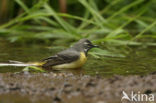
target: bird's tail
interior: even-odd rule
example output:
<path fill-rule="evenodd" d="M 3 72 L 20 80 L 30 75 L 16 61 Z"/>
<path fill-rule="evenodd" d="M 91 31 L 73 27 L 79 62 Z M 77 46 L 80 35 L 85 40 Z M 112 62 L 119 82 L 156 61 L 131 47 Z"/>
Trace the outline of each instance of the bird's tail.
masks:
<path fill-rule="evenodd" d="M 9 61 L 9 63 L 0 63 L 0 67 L 7 66 L 16 66 L 20 67 L 33 66 L 41 66 L 46 62 L 35 62 L 25 63 L 17 61 Z"/>

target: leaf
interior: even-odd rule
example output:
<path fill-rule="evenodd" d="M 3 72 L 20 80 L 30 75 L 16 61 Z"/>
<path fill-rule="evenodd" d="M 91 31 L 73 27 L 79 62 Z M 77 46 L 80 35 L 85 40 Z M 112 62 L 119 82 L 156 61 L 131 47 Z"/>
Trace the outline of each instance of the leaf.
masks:
<path fill-rule="evenodd" d="M 27 71 L 40 72 L 47 72 L 41 68 L 34 66 L 28 66 L 24 68 L 23 71 Z"/>
<path fill-rule="evenodd" d="M 104 56 L 117 57 L 124 57 L 126 56 L 120 53 L 111 52 L 109 51 L 97 48 L 95 48 L 90 52 L 88 53 L 90 54 L 97 58 L 100 58 L 100 56 Z"/>

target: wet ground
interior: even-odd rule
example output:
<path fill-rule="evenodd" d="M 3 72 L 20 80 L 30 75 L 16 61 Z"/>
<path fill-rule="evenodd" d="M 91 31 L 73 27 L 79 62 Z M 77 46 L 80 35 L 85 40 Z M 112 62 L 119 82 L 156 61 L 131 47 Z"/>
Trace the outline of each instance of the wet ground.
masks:
<path fill-rule="evenodd" d="M 37 103 L 121 103 L 121 97 L 123 96 L 122 91 L 125 91 L 129 96 L 132 91 L 136 93 L 140 92 L 141 93 L 147 94 L 147 95 L 152 93 L 156 95 L 156 74 L 152 74 L 143 76 L 118 76 L 117 75 L 110 78 L 104 78 L 97 76 L 78 75 L 74 75 L 71 73 L 38 73 L 32 74 L 26 72 L 24 73 L 7 73 L 5 74 L 1 73 L 0 76 L 0 103 L 30 103 L 28 102 Z M 143 102 L 146 103 L 155 103 L 156 101 L 154 102 Z"/>
<path fill-rule="evenodd" d="M 111 51 L 117 51 L 117 53 L 111 54 L 114 56 L 101 56 L 97 57 L 89 54 L 87 63 L 81 69 L 77 70 L 53 71 L 45 73 L 35 73 L 21 72 L 24 67 L 0 67 L 0 103 L 121 103 L 121 99 L 123 95 L 124 90 L 129 96 L 132 91 L 139 94 L 143 93 L 147 94 L 154 94 L 156 99 L 156 58 L 155 60 L 156 54 L 156 47 L 125 47 L 127 48 L 121 47 L 122 48 L 116 47 L 110 49 L 106 47 L 102 47 L 103 49 Z M 35 62 L 43 59 L 54 54 L 59 51 L 65 48 L 59 47 L 47 47 L 40 45 L 41 46 L 33 45 L 27 45 L 23 46 L 19 45 L 9 44 L 4 41 L 1 41 L 0 46 L 0 62 L 6 62 L 9 60 L 15 60 L 25 62 Z M 120 52 L 122 54 L 126 54 L 125 57 L 119 57 Z M 144 103 L 156 103 L 156 101 L 152 102 L 141 102 Z M 122 50 L 123 48 L 129 50 Z"/>

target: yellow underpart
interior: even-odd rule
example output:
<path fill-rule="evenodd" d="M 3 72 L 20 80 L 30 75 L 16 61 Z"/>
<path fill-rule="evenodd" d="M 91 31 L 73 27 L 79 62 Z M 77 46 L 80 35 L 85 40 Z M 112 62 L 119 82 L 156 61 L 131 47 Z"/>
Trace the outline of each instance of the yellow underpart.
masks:
<path fill-rule="evenodd" d="M 51 67 L 54 69 L 70 69 L 79 68 L 83 66 L 87 59 L 87 58 L 84 52 L 81 52 L 80 54 L 80 58 L 79 59 L 75 61 L 70 63 L 62 64 L 54 66 Z"/>
<path fill-rule="evenodd" d="M 43 64 L 47 63 L 45 62 L 35 62 L 31 63 L 28 63 L 33 65 L 36 66 L 43 66 Z"/>

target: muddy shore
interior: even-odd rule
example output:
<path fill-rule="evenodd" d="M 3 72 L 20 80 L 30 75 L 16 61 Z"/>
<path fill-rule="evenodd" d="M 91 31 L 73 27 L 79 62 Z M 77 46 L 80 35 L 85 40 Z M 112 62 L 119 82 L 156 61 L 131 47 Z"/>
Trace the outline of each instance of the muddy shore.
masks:
<path fill-rule="evenodd" d="M 142 93 L 148 94 L 153 93 L 151 94 L 156 94 L 156 75 L 155 73 L 143 76 L 132 75 L 130 76 L 119 76 L 117 75 L 112 77 L 106 78 L 98 76 L 78 75 L 74 75 L 71 73 L 1 73 L 0 76 L 0 103 L 121 103 L 122 91 L 126 91 L 124 92 L 129 93 L 132 91 L 136 92 L 140 91 Z"/>

